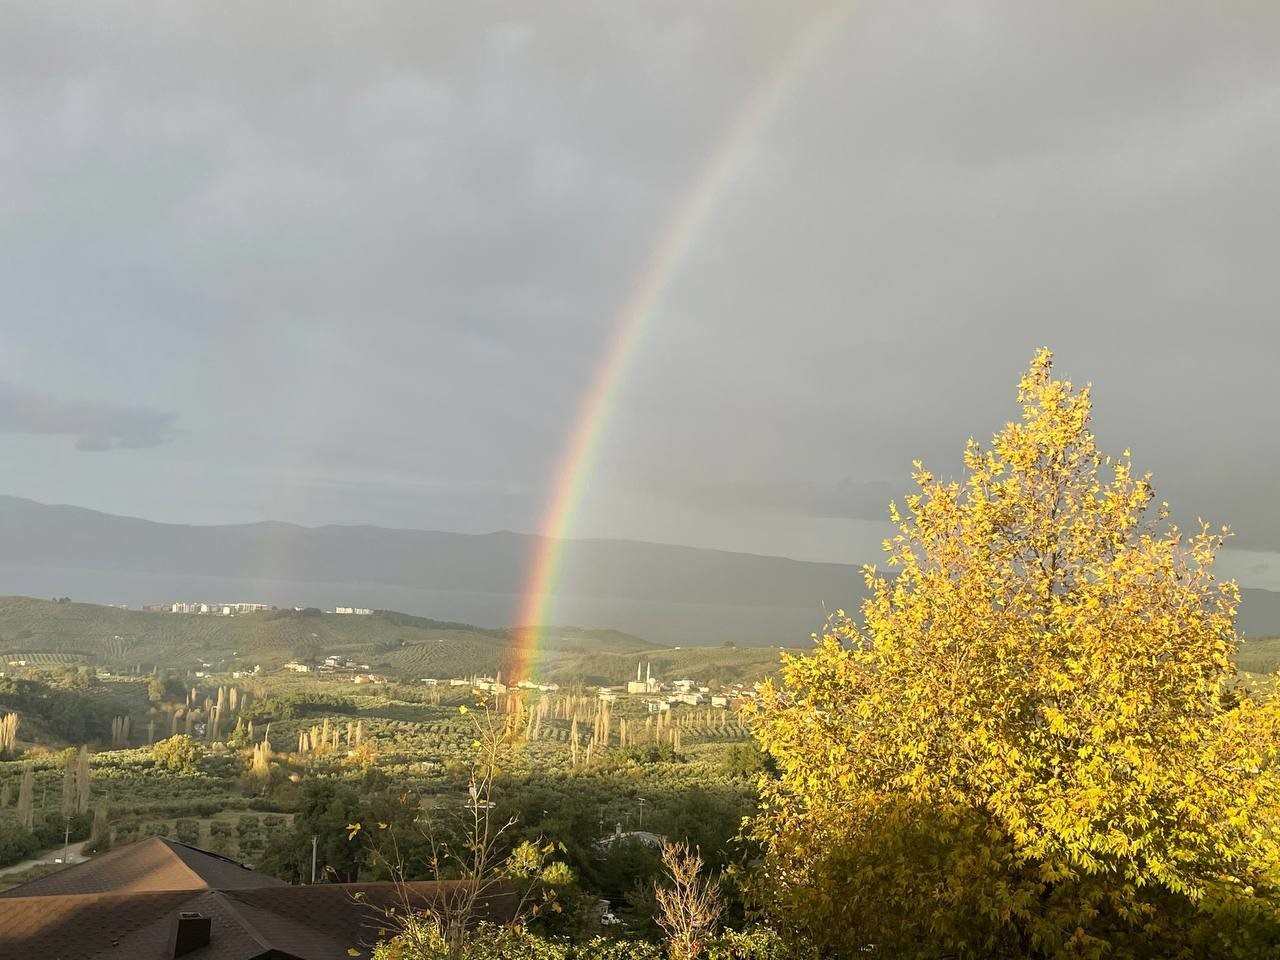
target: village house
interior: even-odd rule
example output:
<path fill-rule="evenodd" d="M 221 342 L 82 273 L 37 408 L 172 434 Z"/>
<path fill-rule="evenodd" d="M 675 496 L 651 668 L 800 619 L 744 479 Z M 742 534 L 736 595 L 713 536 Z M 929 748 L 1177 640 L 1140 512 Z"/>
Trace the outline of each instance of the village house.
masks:
<path fill-rule="evenodd" d="M 389 909 L 430 910 L 456 889 L 454 882 L 419 881 L 334 883 L 294 886 L 221 856 L 165 838 L 155 837 L 135 842 L 0 894 L 0 957 L 87 960 L 109 957 L 133 960 L 169 960 L 181 956 L 227 960 L 343 960 L 351 956 L 368 957 L 375 943 L 386 938 Z M 480 898 L 480 916 L 496 923 L 510 922 L 518 912 L 515 894 L 507 884 L 498 884 Z"/>

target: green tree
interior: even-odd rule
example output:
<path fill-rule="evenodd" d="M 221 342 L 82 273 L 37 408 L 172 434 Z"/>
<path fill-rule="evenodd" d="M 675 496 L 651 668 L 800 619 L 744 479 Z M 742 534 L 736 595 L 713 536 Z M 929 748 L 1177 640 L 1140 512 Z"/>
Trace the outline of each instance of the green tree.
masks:
<path fill-rule="evenodd" d="M 1051 355 L 1042 350 L 1021 382 L 1022 419 L 1003 428 L 988 451 L 969 441 L 963 483 L 943 482 L 918 464 L 905 518 L 890 506 L 900 532 L 885 543 L 893 578 L 869 568 L 861 622 L 837 612 L 810 656 L 785 657 L 781 687 L 766 686 L 756 732 L 780 767 L 780 780 L 762 779 L 763 809 L 752 830 L 766 852 L 758 889 L 792 933 L 834 956 L 854 956 L 868 943 L 887 956 L 1041 957 L 1177 956 L 1207 924 L 1216 934 L 1204 941 L 1227 956 L 1251 956 L 1247 935 L 1220 920 L 1234 910 L 1273 930 L 1277 863 L 1277 701 L 1241 688 L 1234 665 L 1237 587 L 1214 579 L 1211 566 L 1223 539 L 1205 527 L 1187 536 L 1168 523 L 1167 506 L 1154 506 L 1150 477 L 1135 475 L 1128 455 L 1104 457 L 1090 432 L 1091 392 L 1051 378 Z"/>
<path fill-rule="evenodd" d="M 82 745 L 77 755 L 75 775 L 77 800 L 76 811 L 81 815 L 89 813 L 91 802 L 91 784 L 88 746 Z"/>
<path fill-rule="evenodd" d="M 31 763 L 26 763 L 23 769 L 19 790 L 16 810 L 18 819 L 22 827 L 29 831 L 34 827 L 34 770 Z"/>
<path fill-rule="evenodd" d="M 189 736 L 180 734 L 158 742 L 152 748 L 152 754 L 158 767 L 179 775 L 192 775 L 198 772 L 199 763 L 204 754 L 204 749 L 201 744 Z"/>
<path fill-rule="evenodd" d="M 78 751 L 71 746 L 62 752 L 64 772 L 61 801 L 61 811 L 64 818 L 69 818 L 78 812 L 77 793 L 77 779 L 76 775 Z"/>

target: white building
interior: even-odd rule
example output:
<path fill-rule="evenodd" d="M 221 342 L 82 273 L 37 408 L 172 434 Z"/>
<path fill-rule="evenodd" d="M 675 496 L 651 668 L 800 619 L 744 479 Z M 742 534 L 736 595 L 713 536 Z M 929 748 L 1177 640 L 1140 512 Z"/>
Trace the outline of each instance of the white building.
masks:
<path fill-rule="evenodd" d="M 374 611 L 370 608 L 362 608 L 339 606 L 334 609 L 334 614 L 353 615 L 371 615 Z"/>
<path fill-rule="evenodd" d="M 627 693 L 633 695 L 641 695 L 654 693 L 658 691 L 660 684 L 652 678 L 651 664 L 646 667 L 643 681 L 642 678 L 642 666 L 638 661 L 636 680 L 627 682 Z"/>

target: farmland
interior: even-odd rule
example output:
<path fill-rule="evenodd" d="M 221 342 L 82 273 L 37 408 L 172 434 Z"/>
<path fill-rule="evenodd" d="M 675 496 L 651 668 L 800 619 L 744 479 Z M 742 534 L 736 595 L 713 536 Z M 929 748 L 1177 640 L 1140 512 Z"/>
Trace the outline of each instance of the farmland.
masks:
<path fill-rule="evenodd" d="M 374 851 L 347 841 L 342 827 L 409 796 L 418 811 L 453 810 L 465 796 L 475 754 L 478 716 L 520 717 L 519 748 L 493 793 L 499 813 L 517 821 L 518 837 L 553 842 L 592 889 L 623 904 L 632 883 L 657 869 L 655 856 L 623 846 L 613 867 L 595 846 L 602 836 L 639 827 L 696 842 L 720 865 L 732 857 L 739 822 L 754 806 L 755 751 L 743 715 L 735 708 L 672 703 L 655 715 L 642 695 L 603 702 L 593 688 L 626 682 L 642 661 L 667 682 L 685 676 L 718 688 L 751 683 L 777 669 L 778 650 L 732 646 L 664 648 L 615 632 L 557 628 L 540 631 L 533 672 L 550 690 L 497 693 L 474 690 L 469 683 L 426 685 L 420 677 L 471 677 L 500 672 L 508 658 L 508 633 L 384 612 L 358 617 L 289 610 L 220 617 L 159 613 L 23 598 L 0 598 L 0 652 L 6 668 L 0 706 L 21 716 L 14 758 L 0 762 L 0 829 L 12 838 L 10 861 L 70 830 L 71 839 L 90 837 L 90 851 L 152 835 L 165 835 L 252 862 L 287 879 L 307 879 L 311 836 L 320 837 L 320 867 L 343 876 L 378 876 L 388 868 Z M 88 743 L 93 815 L 64 818 L 67 765 L 80 743 Z M 175 734 L 191 734 L 192 761 L 182 768 L 171 764 L 152 744 Z M 350 673 L 318 673 L 324 656 L 360 660 L 378 682 L 353 685 Z M 15 801 L 30 770 L 30 830 Z M 316 672 L 299 673 L 281 669 L 291 659 L 317 664 Z"/>

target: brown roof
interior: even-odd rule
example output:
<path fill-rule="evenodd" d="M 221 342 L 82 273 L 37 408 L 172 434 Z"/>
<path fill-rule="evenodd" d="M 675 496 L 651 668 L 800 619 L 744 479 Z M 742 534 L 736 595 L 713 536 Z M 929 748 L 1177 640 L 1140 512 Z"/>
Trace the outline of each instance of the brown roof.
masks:
<path fill-rule="evenodd" d="M 132 843 L 0 894 L 0 898 L 146 891 L 220 889 L 224 890 L 271 886 L 287 886 L 283 881 L 255 871 L 235 861 L 204 850 L 161 837 L 154 837 Z"/>
<path fill-rule="evenodd" d="M 190 891 L 26 897 L 0 899 L 0 956 L 7 960 L 28 957 L 46 960 L 87 960 L 114 946 L 133 932 L 152 923 L 159 917 L 169 918 L 197 894 Z"/>
<path fill-rule="evenodd" d="M 198 912 L 211 919 L 210 944 L 183 955 L 190 960 L 349 960 L 353 948 L 361 958 L 370 956 L 372 944 L 395 933 L 387 910 L 421 909 L 457 888 L 455 884 L 430 882 L 333 884 L 290 886 L 227 861 L 214 868 L 195 855 L 224 860 L 188 846 L 177 860 L 194 862 L 193 875 L 206 882 L 200 887 L 187 877 L 185 889 L 159 890 L 150 885 L 154 882 L 171 883 L 184 878 L 167 858 L 157 860 L 158 881 L 153 881 L 132 868 L 150 862 L 156 844 L 144 840 L 130 847 L 150 845 L 153 851 L 107 860 L 128 846 L 82 866 L 99 865 L 102 869 L 88 873 L 74 866 L 0 896 L 0 959 L 37 958 L 44 960 L 159 960 L 167 957 L 171 926 L 178 911 Z M 26 892 L 59 876 L 69 877 L 78 871 L 86 885 L 102 884 L 104 877 L 119 876 L 129 884 L 122 892 Z M 515 913 L 515 895 L 506 887 L 494 891 L 484 904 L 487 917 L 498 921 L 509 920 Z M 214 889 L 207 876 L 216 875 L 239 881 L 247 874 L 266 883 Z"/>

